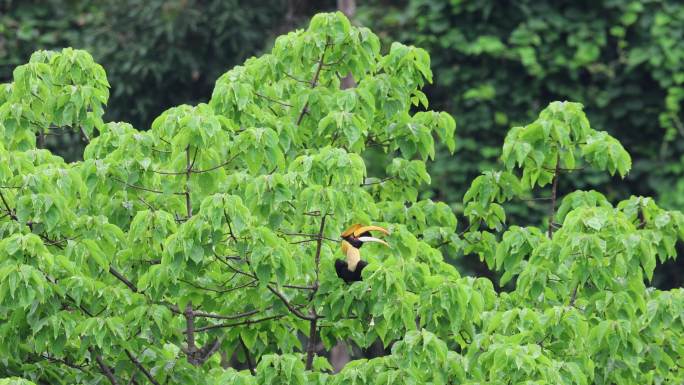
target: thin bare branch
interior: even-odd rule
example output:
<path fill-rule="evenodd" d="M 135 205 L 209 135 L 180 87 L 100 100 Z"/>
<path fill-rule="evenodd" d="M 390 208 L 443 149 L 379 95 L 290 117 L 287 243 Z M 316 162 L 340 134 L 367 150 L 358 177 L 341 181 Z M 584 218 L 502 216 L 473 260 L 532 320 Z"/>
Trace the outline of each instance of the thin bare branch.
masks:
<path fill-rule="evenodd" d="M 112 179 L 121 183 L 128 187 L 139 190 L 154 193 L 165 195 L 168 195 L 165 192 L 158 190 L 148 188 L 127 183 L 127 182 L 115 177 L 112 177 Z M 176 195 L 185 195 L 185 193 L 183 192 L 173 192 L 169 194 Z"/>
<path fill-rule="evenodd" d="M 2 190 L 0 190 L 0 197 L 5 208 L 7 212 L 11 219 L 18 221 L 18 219 L 14 212 L 10 207 L 3 193 L 2 194 Z"/>
<path fill-rule="evenodd" d="M 313 78 L 310 83 L 310 88 L 315 88 L 318 82 L 321 71 L 323 67 L 325 55 L 327 50 L 330 45 L 329 38 L 326 40 L 326 44 L 324 48 L 320 58 Z M 307 101 L 301 111 L 296 121 L 296 125 L 299 126 L 304 116 L 308 111 L 308 101 Z"/>
<path fill-rule="evenodd" d="M 130 360 L 143 373 L 153 385 L 160 385 L 150 373 L 131 352 L 127 349 L 125 349 L 125 352 Z"/>
<path fill-rule="evenodd" d="M 89 350 L 95 357 L 97 363 L 101 371 L 109 381 L 113 385 L 119 385 L 119 384 L 113 373 L 111 369 L 104 361 L 101 355 L 95 351 L 91 346 Z"/>
<path fill-rule="evenodd" d="M 560 172 L 560 153 L 557 153 L 556 166 L 553 178 L 552 185 L 551 200 L 551 204 L 549 210 L 549 218 L 548 237 L 552 238 L 554 226 L 553 225 L 554 222 L 553 219 L 555 215 L 555 210 L 557 195 L 557 189 L 558 179 Z"/>
<path fill-rule="evenodd" d="M 244 341 L 240 335 L 239 340 L 244 352 L 250 372 L 253 376 L 256 375 L 255 367 L 250 353 Z"/>
<path fill-rule="evenodd" d="M 288 107 L 292 107 L 292 105 L 270 97 L 259 93 L 255 91 L 255 95 L 262 98 L 270 101 L 283 106 Z"/>
<path fill-rule="evenodd" d="M 248 286 L 258 281 L 258 278 L 253 274 L 239 269 L 233 266 L 221 257 L 215 254 L 214 256 L 222 263 L 234 272 L 254 279 L 255 280 L 244 286 Z M 282 287 L 294 289 L 305 290 L 313 290 L 313 286 L 307 286 L 288 284 L 283 284 Z M 273 282 L 268 282 L 272 285 L 277 285 L 277 283 Z"/>
<path fill-rule="evenodd" d="M 112 267 L 110 265 L 109 271 L 111 274 L 122 282 L 132 291 L 137 293 L 138 289 L 135 284 L 134 284 L 129 280 L 122 275 L 122 274 Z"/>
<path fill-rule="evenodd" d="M 267 285 L 268 290 L 278 297 L 288 309 L 292 313 L 299 318 L 311 321 L 317 319 L 317 316 L 307 315 L 304 314 L 291 304 L 287 298 L 280 292 L 276 289 L 269 285 Z"/>
<path fill-rule="evenodd" d="M 197 328 L 194 332 L 203 332 L 216 329 L 232 327 L 255 324 L 261 322 L 269 321 L 270 320 L 282 318 L 288 316 L 288 314 L 280 314 L 256 319 L 248 319 L 243 321 L 232 323 L 224 323 L 206 326 L 205 327 Z"/>
<path fill-rule="evenodd" d="M 311 82 L 301 79 L 300 79 L 286 72 L 283 72 L 284 75 L 298 82 L 309 85 L 310 83 Z"/>

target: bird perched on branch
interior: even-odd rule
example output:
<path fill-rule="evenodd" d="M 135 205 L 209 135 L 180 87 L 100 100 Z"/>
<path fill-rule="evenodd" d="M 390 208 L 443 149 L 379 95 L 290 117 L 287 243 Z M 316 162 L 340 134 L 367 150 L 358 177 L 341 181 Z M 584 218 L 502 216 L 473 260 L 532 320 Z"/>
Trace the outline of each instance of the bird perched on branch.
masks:
<path fill-rule="evenodd" d="M 367 262 L 361 260 L 359 249 L 367 242 L 376 242 L 384 245 L 389 246 L 386 242 L 380 239 L 370 236 L 370 231 L 378 231 L 386 235 L 390 235 L 387 229 L 377 226 L 363 226 L 359 224 L 354 224 L 341 234 L 342 240 L 341 248 L 346 257 L 346 260 L 338 259 L 335 262 L 335 268 L 338 276 L 347 283 L 362 280 L 361 273 L 363 269 L 367 266 Z"/>

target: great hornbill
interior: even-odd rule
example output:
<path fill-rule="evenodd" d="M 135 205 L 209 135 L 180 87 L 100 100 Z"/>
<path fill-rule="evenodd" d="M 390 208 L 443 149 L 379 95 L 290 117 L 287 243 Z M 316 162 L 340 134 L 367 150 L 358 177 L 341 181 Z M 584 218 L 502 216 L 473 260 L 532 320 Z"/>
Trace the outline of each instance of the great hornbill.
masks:
<path fill-rule="evenodd" d="M 386 242 L 380 239 L 370 236 L 370 231 L 379 231 L 386 235 L 390 235 L 387 229 L 377 226 L 363 226 L 359 224 L 354 224 L 341 234 L 342 239 L 341 248 L 346 257 L 346 260 L 339 259 L 335 260 L 335 268 L 337 275 L 347 283 L 362 280 L 361 273 L 363 269 L 367 266 L 367 262 L 360 259 L 360 249 L 365 242 L 377 242 L 389 246 Z"/>

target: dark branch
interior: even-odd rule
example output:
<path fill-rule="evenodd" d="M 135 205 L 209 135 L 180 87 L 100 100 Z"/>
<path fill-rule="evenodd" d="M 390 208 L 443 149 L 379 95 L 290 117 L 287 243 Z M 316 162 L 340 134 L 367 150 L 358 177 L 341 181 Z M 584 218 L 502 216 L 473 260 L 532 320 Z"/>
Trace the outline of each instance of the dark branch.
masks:
<path fill-rule="evenodd" d="M 250 353 L 244 341 L 240 335 L 239 340 L 244 352 L 250 373 L 254 376 L 256 375 L 255 367 Z"/>
<path fill-rule="evenodd" d="M 121 183 L 128 187 L 139 190 L 165 195 L 167 195 L 168 194 L 164 192 L 159 190 L 152 189 L 145 187 L 134 185 L 127 183 L 127 182 L 115 177 L 112 177 L 112 179 Z M 183 192 L 173 192 L 172 195 L 185 195 L 185 193 Z"/>
<path fill-rule="evenodd" d="M 130 290 L 137 293 L 138 289 L 135 284 L 134 284 L 126 278 L 119 272 L 117 270 L 110 266 L 109 271 L 111 274 L 122 282 L 127 286 L 128 286 Z"/>
<path fill-rule="evenodd" d="M 97 363 L 101 371 L 109 381 L 113 385 L 119 385 L 119 384 L 114 375 L 111 369 L 104 361 L 99 353 L 95 352 L 91 346 L 89 350 L 95 357 Z"/>
<path fill-rule="evenodd" d="M 125 353 L 126 353 L 128 357 L 134 364 L 148 379 L 152 384 L 157 385 L 161 385 L 154 378 L 150 373 L 132 354 L 128 349 L 125 349 Z"/>
<path fill-rule="evenodd" d="M 551 203 L 549 211 L 549 218 L 548 237 L 551 238 L 553 234 L 553 228 L 554 228 L 552 224 L 554 223 L 553 219 L 555 215 L 555 210 L 557 195 L 557 187 L 558 179 L 560 172 L 560 153 L 557 154 L 555 173 L 553 177 L 552 186 L 551 199 Z"/>
<path fill-rule="evenodd" d="M 18 221 L 18 219 L 14 212 L 9 206 L 9 205 L 6 200 L 4 195 L 0 189 L 0 197 L 5 208 L 7 212 L 11 219 Z"/>
<path fill-rule="evenodd" d="M 191 364 L 195 365 L 197 364 L 194 358 L 194 355 L 197 350 L 197 347 L 195 343 L 194 332 L 195 334 L 194 319 L 194 314 L 191 303 L 188 303 L 184 312 L 186 320 L 187 352 L 188 350 L 188 360 Z"/>
<path fill-rule="evenodd" d="M 259 97 L 263 98 L 270 101 L 286 107 L 291 107 L 293 106 L 289 104 L 270 97 L 259 93 L 255 91 L 255 95 Z"/>
<path fill-rule="evenodd" d="M 330 45 L 328 38 L 320 58 L 313 78 L 310 83 L 310 88 L 315 88 L 318 82 L 319 77 L 324 63 L 324 60 L 327 49 Z M 299 126 L 304 116 L 308 111 L 308 101 L 307 101 L 301 111 L 296 121 L 296 125 Z"/>
<path fill-rule="evenodd" d="M 268 290 L 270 291 L 280 299 L 290 311 L 292 313 L 296 316 L 302 319 L 311 321 L 317 319 L 317 316 L 312 315 L 308 316 L 302 313 L 288 301 L 286 297 L 281 293 L 268 284 L 267 286 Z"/>
<path fill-rule="evenodd" d="M 226 323 L 211 325 L 195 329 L 195 332 L 202 332 L 215 329 L 233 327 L 245 325 L 249 325 L 257 323 L 275 319 L 282 318 L 289 314 L 280 314 L 257 319 L 248 319 L 240 322 L 230 323 Z"/>

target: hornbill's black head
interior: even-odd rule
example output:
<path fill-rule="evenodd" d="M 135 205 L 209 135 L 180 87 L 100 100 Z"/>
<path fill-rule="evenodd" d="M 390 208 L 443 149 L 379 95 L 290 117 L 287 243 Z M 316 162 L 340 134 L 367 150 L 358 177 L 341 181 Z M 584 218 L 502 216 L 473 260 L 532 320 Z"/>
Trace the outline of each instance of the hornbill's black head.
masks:
<path fill-rule="evenodd" d="M 370 236 L 370 231 L 379 231 L 388 236 L 389 231 L 384 228 L 377 226 L 363 226 L 359 224 L 354 224 L 342 233 L 341 236 L 343 239 L 341 246 L 342 250 L 346 257 L 346 260 L 335 260 L 335 267 L 338 277 L 342 278 L 347 283 L 361 280 L 361 272 L 367 263 L 360 259 L 360 253 L 359 249 L 367 242 L 377 242 L 389 246 L 383 240 Z"/>

